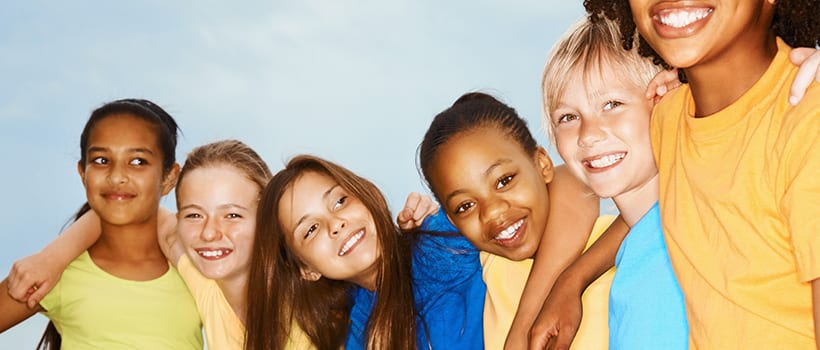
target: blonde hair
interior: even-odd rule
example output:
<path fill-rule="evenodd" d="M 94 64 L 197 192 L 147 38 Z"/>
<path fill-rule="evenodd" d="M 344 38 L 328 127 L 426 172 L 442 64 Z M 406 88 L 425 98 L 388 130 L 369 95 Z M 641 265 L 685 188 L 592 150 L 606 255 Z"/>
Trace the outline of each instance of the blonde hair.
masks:
<path fill-rule="evenodd" d="M 661 69 L 648 58 L 641 56 L 636 49 L 624 50 L 621 45 L 621 36 L 617 23 L 608 19 L 593 21 L 586 18 L 575 23 L 554 46 L 546 63 L 542 77 L 543 119 L 543 126 L 548 132 L 551 140 L 554 140 L 551 114 L 555 109 L 558 103 L 562 98 L 568 84 L 573 79 L 576 72 L 581 72 L 585 85 L 589 86 L 602 77 L 603 66 L 608 64 L 618 67 L 619 76 L 613 78 L 623 78 L 638 86 L 646 87 L 651 80 Z"/>

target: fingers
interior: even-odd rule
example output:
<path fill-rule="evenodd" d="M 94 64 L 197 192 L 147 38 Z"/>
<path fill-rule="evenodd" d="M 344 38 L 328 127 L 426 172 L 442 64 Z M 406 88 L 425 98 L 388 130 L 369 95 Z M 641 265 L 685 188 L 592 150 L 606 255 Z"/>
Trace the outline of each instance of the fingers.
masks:
<path fill-rule="evenodd" d="M 36 286 L 33 287 L 33 293 L 31 293 L 26 302 L 29 308 L 33 309 L 38 306 L 39 302 L 43 299 L 52 288 L 53 286 L 47 285 L 49 283 L 45 282 L 38 287 Z"/>
<path fill-rule="evenodd" d="M 568 350 L 577 332 L 577 328 L 569 327 L 563 327 L 554 339 L 551 349 L 558 350 Z"/>
<path fill-rule="evenodd" d="M 559 333 L 554 321 L 546 320 L 542 320 L 539 316 L 530 330 L 529 341 L 529 350 L 541 350 L 550 348 L 552 344 L 551 340 Z"/>
<path fill-rule="evenodd" d="M 669 91 L 681 86 L 680 80 L 678 78 L 678 73 L 676 69 L 670 70 L 663 70 L 655 75 L 648 85 L 644 96 L 648 99 L 652 99 L 656 102 Z"/>
<path fill-rule="evenodd" d="M 438 204 L 429 196 L 419 194 L 415 192 L 411 192 L 408 196 L 404 207 L 397 217 L 397 221 L 400 227 L 404 230 L 413 229 L 419 227 L 427 216 L 435 213 L 438 209 Z"/>
<path fill-rule="evenodd" d="M 809 48 L 796 48 L 790 54 L 790 58 L 793 63 L 800 65 L 799 69 L 792 84 L 790 91 L 789 104 L 796 105 L 802 99 L 807 89 L 813 80 L 820 82 L 820 51 Z"/>

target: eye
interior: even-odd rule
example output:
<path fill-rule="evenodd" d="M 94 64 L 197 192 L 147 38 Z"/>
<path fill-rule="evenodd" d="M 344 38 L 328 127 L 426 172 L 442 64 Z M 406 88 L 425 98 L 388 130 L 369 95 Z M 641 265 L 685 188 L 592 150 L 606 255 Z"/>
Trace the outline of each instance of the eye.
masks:
<path fill-rule="evenodd" d="M 604 105 L 603 109 L 606 110 L 610 110 L 615 108 L 623 104 L 622 102 L 614 100 L 610 100 L 612 101 L 607 101 Z"/>
<path fill-rule="evenodd" d="M 131 165 L 137 166 L 144 165 L 148 164 L 147 160 L 146 160 L 142 158 L 134 158 L 128 163 Z"/>
<path fill-rule="evenodd" d="M 333 208 L 333 209 L 337 209 L 341 207 L 345 204 L 348 197 L 346 196 L 342 196 L 334 203 Z"/>
<path fill-rule="evenodd" d="M 228 213 L 226 216 L 226 218 L 231 219 L 239 219 L 243 217 L 240 214 L 236 213 Z"/>
<path fill-rule="evenodd" d="M 465 202 L 461 204 L 460 204 L 456 207 L 454 212 L 457 214 L 463 213 L 472 208 L 475 206 L 475 202 Z"/>
<path fill-rule="evenodd" d="M 103 165 L 108 163 L 108 159 L 103 157 L 97 157 L 90 159 L 89 162 L 94 164 Z"/>
<path fill-rule="evenodd" d="M 500 178 L 499 178 L 496 184 L 496 189 L 500 189 L 505 187 L 506 186 L 514 179 L 515 175 L 507 175 Z"/>
<path fill-rule="evenodd" d="M 558 118 L 557 123 L 560 124 L 567 123 L 579 119 L 579 116 L 575 114 L 568 113 L 562 115 Z"/>
<path fill-rule="evenodd" d="M 184 216 L 185 219 L 199 219 L 203 217 L 198 213 L 189 213 Z"/>
<path fill-rule="evenodd" d="M 303 238 L 306 239 L 318 229 L 318 225 L 316 224 L 312 224 L 307 230 Z"/>

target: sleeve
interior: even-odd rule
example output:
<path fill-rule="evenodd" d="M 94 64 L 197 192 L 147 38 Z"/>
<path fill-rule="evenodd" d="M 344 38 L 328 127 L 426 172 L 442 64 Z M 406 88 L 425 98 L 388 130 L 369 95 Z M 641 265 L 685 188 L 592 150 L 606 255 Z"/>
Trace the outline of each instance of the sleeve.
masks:
<path fill-rule="evenodd" d="M 60 318 L 61 310 L 61 303 L 62 293 L 63 279 L 61 278 L 55 285 L 53 289 L 41 300 L 39 304 L 44 310 L 42 313 L 50 319 L 55 320 Z"/>
<path fill-rule="evenodd" d="M 177 263 L 177 269 L 184 282 L 194 297 L 198 300 L 199 298 L 198 291 L 201 291 L 206 284 L 212 281 L 200 273 L 198 269 L 194 266 L 187 254 L 183 253 L 180 257 Z"/>
<path fill-rule="evenodd" d="M 785 129 L 790 131 L 782 137 L 788 140 L 781 158 L 784 162 L 781 171 L 783 178 L 780 182 L 785 184 L 785 192 L 780 206 L 786 218 L 797 264 L 797 272 L 801 281 L 808 282 L 820 278 L 820 214 L 820 155 L 820 137 L 820 84 L 814 83 L 814 94 L 808 94 L 804 100 L 805 105 L 800 105 L 794 110 L 798 115 L 802 114 L 800 121 L 793 127 Z"/>

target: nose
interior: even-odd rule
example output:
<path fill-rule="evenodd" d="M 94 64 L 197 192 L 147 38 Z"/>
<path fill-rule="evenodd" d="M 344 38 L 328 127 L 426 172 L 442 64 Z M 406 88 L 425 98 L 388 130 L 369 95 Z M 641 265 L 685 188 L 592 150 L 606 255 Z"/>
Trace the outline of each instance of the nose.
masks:
<path fill-rule="evenodd" d="M 338 235 L 346 226 L 346 222 L 347 221 L 342 218 L 336 218 L 332 224 L 331 229 L 329 231 L 332 237 L 333 236 Z"/>
<path fill-rule="evenodd" d="M 482 207 L 480 213 L 483 224 L 488 224 L 500 219 L 502 219 L 506 212 L 509 208 L 509 204 L 505 199 L 496 197 L 489 200 L 487 200 L 482 203 Z"/>
<path fill-rule="evenodd" d="M 602 127 L 601 122 L 594 117 L 590 118 L 582 118 L 579 132 L 578 145 L 581 147 L 591 147 L 596 143 L 605 139 L 605 132 Z"/>
<path fill-rule="evenodd" d="M 124 165 L 119 162 L 112 165 L 108 174 L 108 179 L 110 183 L 115 184 L 122 184 L 128 182 L 128 175 L 126 169 L 124 169 L 125 165 Z"/>
<path fill-rule="evenodd" d="M 202 240 L 208 242 L 221 240 L 222 236 L 222 231 L 221 226 L 217 219 L 209 217 L 205 220 L 205 225 L 202 230 L 201 235 Z"/>

